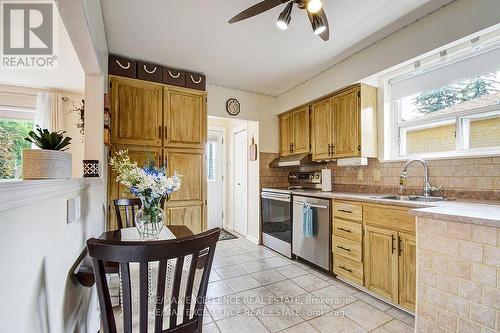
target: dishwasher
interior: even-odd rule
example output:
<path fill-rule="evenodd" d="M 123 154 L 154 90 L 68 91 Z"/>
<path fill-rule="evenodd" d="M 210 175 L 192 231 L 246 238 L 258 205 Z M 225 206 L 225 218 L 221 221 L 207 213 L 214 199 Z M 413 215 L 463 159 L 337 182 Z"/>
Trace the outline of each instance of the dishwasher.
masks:
<path fill-rule="evenodd" d="M 330 200 L 303 196 L 293 195 L 293 227 L 292 250 L 293 254 L 314 264 L 326 270 L 331 271 L 330 248 Z M 308 238 L 304 237 L 302 225 L 304 204 L 309 204 L 313 212 L 314 237 Z"/>

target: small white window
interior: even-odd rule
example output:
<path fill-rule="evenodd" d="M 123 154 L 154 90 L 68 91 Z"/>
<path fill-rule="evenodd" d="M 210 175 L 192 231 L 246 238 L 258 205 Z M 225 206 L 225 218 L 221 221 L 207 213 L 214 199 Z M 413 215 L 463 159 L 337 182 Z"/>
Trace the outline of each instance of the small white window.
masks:
<path fill-rule="evenodd" d="M 209 141 L 207 144 L 207 178 L 208 182 L 215 182 L 216 180 L 216 153 L 217 142 Z"/>

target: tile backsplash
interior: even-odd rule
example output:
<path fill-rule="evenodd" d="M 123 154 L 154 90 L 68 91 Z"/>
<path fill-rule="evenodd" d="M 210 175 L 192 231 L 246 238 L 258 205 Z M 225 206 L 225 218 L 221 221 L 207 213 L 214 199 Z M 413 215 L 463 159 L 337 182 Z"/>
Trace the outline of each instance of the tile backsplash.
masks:
<path fill-rule="evenodd" d="M 428 161 L 431 186 L 438 186 L 444 183 L 443 194 L 448 197 L 453 198 L 491 200 L 500 200 L 500 157 L 484 157 L 480 158 L 471 158 L 436 160 Z M 301 171 L 315 171 L 324 168 L 332 168 L 333 176 L 333 187 L 335 191 L 377 193 L 397 193 L 399 189 L 399 177 L 405 162 L 381 162 L 377 159 L 369 159 L 368 165 L 361 167 L 338 167 L 335 162 L 316 166 L 305 166 L 300 168 Z M 286 176 L 290 170 L 269 168 L 269 162 L 279 154 L 260 153 L 267 156 L 261 156 L 261 184 L 274 184 L 274 174 L 282 187 L 286 181 Z M 407 174 L 407 194 L 419 194 L 422 190 L 424 169 L 420 164 L 416 163 L 409 167 Z"/>

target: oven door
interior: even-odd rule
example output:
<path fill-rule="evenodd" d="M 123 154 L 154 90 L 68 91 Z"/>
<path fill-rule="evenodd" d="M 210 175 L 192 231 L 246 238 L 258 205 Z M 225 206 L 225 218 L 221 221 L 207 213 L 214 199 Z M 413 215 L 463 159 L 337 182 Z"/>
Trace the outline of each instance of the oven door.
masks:
<path fill-rule="evenodd" d="M 261 193 L 262 221 L 262 232 L 264 237 L 268 235 L 290 244 L 291 244 L 292 234 L 291 205 L 291 199 L 289 194 L 279 193 L 263 192 Z"/>

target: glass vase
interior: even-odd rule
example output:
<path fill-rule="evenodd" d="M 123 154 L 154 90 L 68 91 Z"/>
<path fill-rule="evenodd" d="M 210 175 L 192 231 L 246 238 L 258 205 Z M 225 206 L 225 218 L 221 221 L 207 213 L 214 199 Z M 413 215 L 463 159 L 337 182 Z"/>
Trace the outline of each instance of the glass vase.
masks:
<path fill-rule="evenodd" d="M 142 204 L 141 208 L 136 212 L 135 219 L 135 224 L 137 228 L 142 240 L 157 240 L 164 225 L 165 215 L 164 211 L 160 207 L 160 199 L 155 199 L 144 197 L 140 197 Z"/>

